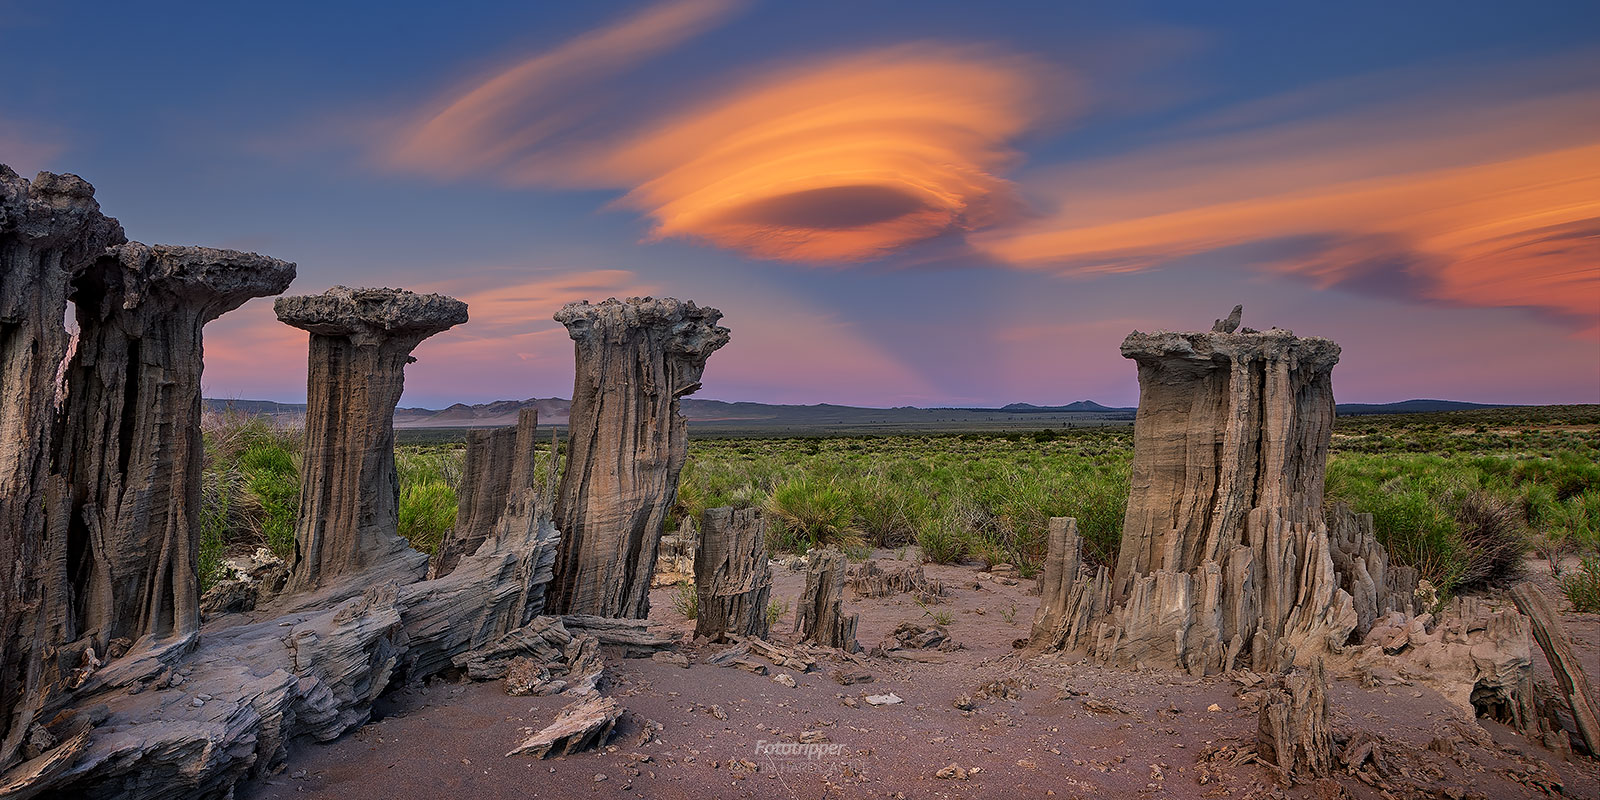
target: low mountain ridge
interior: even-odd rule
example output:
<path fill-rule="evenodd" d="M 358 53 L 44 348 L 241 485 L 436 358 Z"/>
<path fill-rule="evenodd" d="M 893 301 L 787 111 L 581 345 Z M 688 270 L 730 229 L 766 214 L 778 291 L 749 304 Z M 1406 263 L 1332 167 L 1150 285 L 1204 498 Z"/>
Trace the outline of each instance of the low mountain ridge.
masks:
<path fill-rule="evenodd" d="M 1124 422 L 1133 420 L 1137 408 L 1107 406 L 1086 399 L 1059 406 L 1041 406 L 1018 402 L 998 408 L 921 408 L 917 407 L 877 408 L 828 404 L 792 405 L 685 398 L 679 402 L 683 413 L 691 422 L 709 425 L 752 427 L 811 428 L 837 426 L 943 426 L 967 423 L 991 423 L 1000 418 L 1020 423 L 1038 414 L 1040 423 L 1069 421 Z M 397 428 L 458 428 L 515 425 L 521 408 L 536 407 L 542 424 L 565 425 L 569 419 L 570 401 L 562 398 L 532 398 L 525 400 L 501 400 L 479 404 L 458 403 L 443 409 L 397 407 L 393 421 Z M 1336 405 L 1338 415 L 1413 413 L 1506 407 L 1502 405 L 1423 399 L 1384 404 L 1354 403 Z M 205 410 L 292 418 L 304 415 L 305 405 L 263 400 L 205 399 Z"/>

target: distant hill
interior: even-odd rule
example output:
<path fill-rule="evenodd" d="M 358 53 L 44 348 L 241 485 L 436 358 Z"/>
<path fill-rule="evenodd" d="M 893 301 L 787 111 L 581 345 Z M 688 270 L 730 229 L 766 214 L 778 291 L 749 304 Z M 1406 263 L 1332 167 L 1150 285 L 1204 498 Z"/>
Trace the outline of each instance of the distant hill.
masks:
<path fill-rule="evenodd" d="M 727 434 L 753 433 L 804 435 L 818 433 L 903 433 L 975 430 L 1028 430 L 1126 424 L 1134 419 L 1136 408 L 1110 407 L 1086 399 L 1055 407 L 1016 403 L 997 408 L 872 408 L 829 404 L 789 405 L 684 398 L 681 402 L 682 411 L 699 432 Z M 521 408 L 536 407 L 542 424 L 562 426 L 568 423 L 571 402 L 561 398 L 532 398 L 469 405 L 459 403 L 440 410 L 405 406 L 396 410 L 394 421 L 396 428 L 451 428 L 494 427 L 515 424 Z M 1447 411 L 1504 407 L 1485 404 L 1421 399 L 1385 404 L 1338 404 L 1339 416 Z M 271 401 L 206 399 L 207 410 L 226 410 L 291 419 L 303 416 L 306 406 Z"/>
<path fill-rule="evenodd" d="M 1351 403 L 1336 404 L 1336 413 L 1341 416 L 1348 416 L 1372 414 L 1422 413 L 1514 407 L 1507 404 L 1484 404 L 1456 401 L 1425 399 L 1415 399 L 1384 404 L 1373 404 Z"/>
<path fill-rule="evenodd" d="M 1026 413 L 1066 413 L 1089 412 L 1101 413 L 1114 412 L 1134 412 L 1137 408 L 1127 407 L 1116 408 L 1104 406 L 1089 400 L 1081 400 L 1060 406 L 1038 406 L 1026 403 L 1013 403 L 993 410 L 1003 412 Z M 977 410 L 990 410 L 992 409 L 973 409 Z"/>

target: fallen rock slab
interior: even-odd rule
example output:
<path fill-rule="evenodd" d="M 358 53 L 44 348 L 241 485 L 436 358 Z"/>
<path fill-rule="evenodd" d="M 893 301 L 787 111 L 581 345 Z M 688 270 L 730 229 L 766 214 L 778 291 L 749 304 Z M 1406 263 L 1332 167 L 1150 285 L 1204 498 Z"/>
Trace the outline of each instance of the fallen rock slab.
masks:
<path fill-rule="evenodd" d="M 675 649 L 679 641 L 675 638 L 657 633 L 652 630 L 653 624 L 641 619 L 611 618 L 578 614 L 570 614 L 559 617 L 568 632 L 587 634 L 597 639 L 602 646 L 619 648 L 622 658 L 649 658 L 658 652 Z"/>
<path fill-rule="evenodd" d="M 623 710 L 615 700 L 596 693 L 563 707 L 552 723 L 506 754 L 506 757 L 527 754 L 540 758 L 569 755 L 603 745 L 612 733 Z"/>

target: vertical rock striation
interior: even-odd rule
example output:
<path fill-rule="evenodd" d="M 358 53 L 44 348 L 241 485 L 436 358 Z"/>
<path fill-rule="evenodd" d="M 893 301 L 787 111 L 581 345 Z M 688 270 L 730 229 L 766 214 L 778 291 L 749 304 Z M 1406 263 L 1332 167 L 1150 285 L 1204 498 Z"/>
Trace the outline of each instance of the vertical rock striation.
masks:
<path fill-rule="evenodd" d="M 1090 572 L 1082 557 L 1082 540 L 1074 518 L 1050 518 L 1045 568 L 1039 577 L 1040 603 L 1032 628 L 1032 642 L 1049 650 L 1087 650 L 1092 646 L 1095 627 L 1109 603 L 1109 571 L 1102 565 Z"/>
<path fill-rule="evenodd" d="M 1364 638 L 1378 619 L 1396 612 L 1409 617 L 1417 611 L 1415 597 L 1420 578 L 1415 568 L 1391 563 L 1386 549 L 1377 540 L 1372 514 L 1352 512 L 1345 503 L 1337 503 L 1328 514 L 1328 533 L 1331 547 L 1330 552 L 1342 589 L 1351 596 L 1357 616 L 1355 635 Z"/>
<path fill-rule="evenodd" d="M 1122 356 L 1137 361 L 1141 393 L 1135 428 L 1135 451 L 1122 545 L 1115 571 L 1114 598 L 1125 601 L 1139 577 L 1158 570 L 1189 573 L 1207 562 L 1223 562 L 1240 542 L 1248 514 L 1255 508 L 1298 525 L 1320 522 L 1325 468 L 1334 415 L 1331 374 L 1341 349 L 1328 339 L 1295 336 L 1287 330 L 1238 333 L 1132 333 L 1121 346 Z"/>
<path fill-rule="evenodd" d="M 721 641 L 729 636 L 766 638 L 770 630 L 766 614 L 770 594 L 771 575 L 766 546 L 766 523 L 758 509 L 723 507 L 704 511 L 700 545 L 695 556 L 694 575 L 698 601 L 695 636 Z"/>
<path fill-rule="evenodd" d="M 278 298 L 275 308 L 279 321 L 310 332 L 308 392 L 301 502 L 296 529 L 296 550 L 289 591 L 318 589 L 337 577 L 372 570 L 409 582 L 423 577 L 428 559 L 398 536 L 398 484 L 395 470 L 392 416 L 403 389 L 404 366 L 414 360 L 409 354 L 422 340 L 467 320 L 466 303 L 439 295 L 421 295 L 404 290 L 334 288 L 321 295 Z"/>
<path fill-rule="evenodd" d="M 728 329 L 716 326 L 722 312 L 685 301 L 648 298 L 567 304 L 556 316 L 575 342 L 576 374 L 570 415 L 569 453 L 557 500 L 557 523 L 563 534 L 551 599 L 559 613 L 642 618 L 648 613 L 648 593 L 667 511 L 675 500 L 678 479 L 687 451 L 687 428 L 678 406 L 679 399 L 697 390 L 708 357 L 728 341 Z"/>
<path fill-rule="evenodd" d="M 845 615 L 842 608 L 843 590 L 846 583 L 847 560 L 843 552 L 832 547 L 812 552 L 803 592 L 796 604 L 796 620 L 795 629 L 802 639 L 826 647 L 836 647 L 852 653 L 861 649 L 855 638 L 859 614 Z"/>
<path fill-rule="evenodd" d="M 1335 760 L 1326 674 L 1322 660 L 1316 659 L 1305 670 L 1295 670 L 1277 677 L 1265 690 L 1265 696 L 1258 713 L 1257 742 L 1261 761 L 1276 767 L 1291 778 L 1308 779 L 1330 775 Z"/>
<path fill-rule="evenodd" d="M 517 427 L 468 431 L 462 475 L 457 489 L 458 509 L 454 526 L 441 543 L 429 566 L 429 579 L 447 575 L 464 555 L 469 555 L 490 536 L 511 499 L 523 490 L 535 486 L 534 462 L 536 449 L 537 410 L 533 408 L 520 409 Z"/>
<path fill-rule="evenodd" d="M 49 476 L 58 375 L 69 345 L 64 325 L 70 281 L 107 247 L 126 241 L 119 223 L 101 213 L 91 185 L 76 176 L 40 172 L 31 183 L 0 163 L 0 566 L 0 746 L 0 772 L 20 760 L 23 740 L 48 687 L 58 678 L 54 665 L 45 665 L 44 653 L 61 641 L 67 623 L 63 576 L 56 575 L 66 546 L 60 530 L 47 530 L 46 507 L 60 498 L 60 481 Z"/>
<path fill-rule="evenodd" d="M 67 372 L 67 393 L 56 466 L 70 484 L 71 515 L 68 521 L 67 569 L 72 588 L 72 620 L 77 636 L 90 638 L 100 655 L 119 639 L 118 651 L 143 636 L 192 635 L 199 629 L 197 561 L 200 535 L 201 473 L 204 448 L 200 430 L 203 325 L 255 297 L 281 293 L 295 277 L 295 265 L 254 254 L 200 247 L 149 246 L 132 242 L 109 250 L 73 282 L 80 338 Z"/>

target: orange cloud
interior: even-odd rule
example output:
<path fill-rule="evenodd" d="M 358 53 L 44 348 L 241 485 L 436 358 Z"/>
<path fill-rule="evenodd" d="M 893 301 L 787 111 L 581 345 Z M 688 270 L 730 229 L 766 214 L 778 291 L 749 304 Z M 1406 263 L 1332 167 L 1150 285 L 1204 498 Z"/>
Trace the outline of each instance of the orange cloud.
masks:
<path fill-rule="evenodd" d="M 740 5 L 740 0 L 669 0 L 608 26 L 585 34 L 454 91 L 417 114 L 384 148 L 379 160 L 386 166 L 453 178 L 476 174 L 508 175 L 522 183 L 556 180 L 567 173 L 567 152 L 576 133 L 595 120 L 596 105 L 589 95 L 599 82 L 677 46 L 722 20 Z"/>
<path fill-rule="evenodd" d="M 1025 61 L 943 46 L 920 45 L 836 58 L 760 78 L 724 97 L 651 126 L 595 165 L 599 174 L 637 185 L 621 202 L 653 216 L 655 236 L 695 238 L 762 258 L 815 261 L 848 261 L 876 257 L 896 247 L 951 231 L 969 231 L 991 224 L 1014 206 L 1011 184 L 997 176 L 1016 159 L 1008 143 L 1040 120 L 1038 69 Z"/>
<path fill-rule="evenodd" d="M 1059 211 L 1044 220 L 976 237 L 977 248 L 1002 261 L 1024 268 L 1090 273 L 1143 270 L 1196 254 L 1262 241 L 1289 242 L 1294 254 L 1271 259 L 1270 269 L 1304 276 L 1322 286 L 1357 283 L 1418 294 L 1421 299 L 1484 307 L 1533 307 L 1581 321 L 1591 333 L 1600 332 L 1600 123 L 1600 92 L 1585 90 L 1507 101 L 1486 115 L 1482 103 L 1452 107 L 1423 101 L 1408 110 L 1392 105 L 1339 117 L 1152 150 L 1059 172 L 1046 179 L 1060 194 Z"/>
<path fill-rule="evenodd" d="M 1042 86 L 1066 87 L 1063 76 L 1043 81 L 1040 66 L 1024 59 L 942 44 L 905 46 L 821 59 L 761 76 L 710 100 L 678 104 L 692 110 L 663 116 L 651 113 L 610 80 L 710 27 L 734 10 L 736 0 L 675 0 L 576 38 L 449 93 L 418 113 L 380 146 L 380 166 L 448 178 L 485 177 L 516 186 L 605 188 L 627 191 L 618 204 L 648 213 L 656 237 L 688 237 L 763 258 L 815 261 L 858 261 L 942 233 L 976 230 L 1004 217 L 1016 206 L 1011 185 L 999 176 L 1016 158 L 1009 142 L 1036 124 L 1046 108 L 1060 115 L 1063 97 L 1045 101 Z"/>

